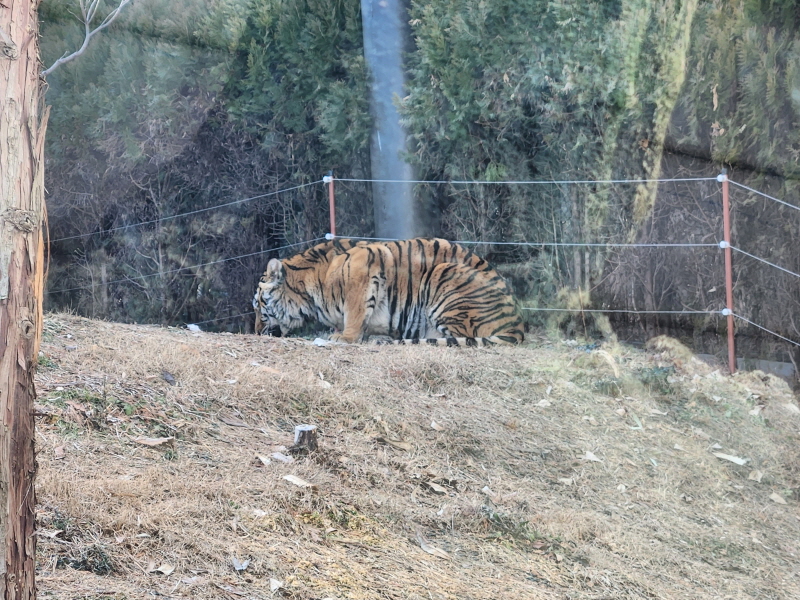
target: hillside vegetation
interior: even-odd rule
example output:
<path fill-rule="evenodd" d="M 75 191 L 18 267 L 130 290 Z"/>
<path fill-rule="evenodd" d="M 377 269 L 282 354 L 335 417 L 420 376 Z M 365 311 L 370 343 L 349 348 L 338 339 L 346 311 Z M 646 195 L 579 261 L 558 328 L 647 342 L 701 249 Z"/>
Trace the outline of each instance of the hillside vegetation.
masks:
<path fill-rule="evenodd" d="M 397 100 L 411 139 L 409 157 L 420 179 L 446 182 L 414 189 L 431 235 L 480 242 L 478 253 L 513 275 L 518 295 L 537 306 L 554 306 L 564 288 L 589 290 L 595 308 L 719 311 L 723 306 L 721 252 L 663 250 L 618 252 L 604 248 L 499 245 L 490 242 L 621 242 L 716 243 L 721 235 L 719 185 L 461 185 L 449 181 L 582 180 L 714 177 L 726 166 L 732 178 L 798 206 L 800 88 L 798 14 L 794 0 L 433 0 L 411 3 L 407 93 Z M 107 319 L 172 325 L 217 319 L 214 328 L 248 331 L 249 298 L 270 249 L 318 238 L 328 231 L 327 191 L 319 184 L 268 197 L 263 195 L 318 181 L 331 169 L 338 178 L 370 178 L 369 74 L 364 61 L 359 0 L 139 0 L 78 59 L 48 75 L 47 103 L 53 106 L 47 137 L 47 182 L 53 258 L 47 305 Z M 794 341 L 800 331 L 800 280 L 738 253 L 735 262 L 737 313 Z M 796 273 L 800 271 L 800 254 L 793 252 L 800 212 L 737 188 L 732 189 L 734 245 Z M 42 1 L 42 52 L 45 65 L 80 45 L 84 29 L 63 1 Z M 370 184 L 340 181 L 336 191 L 339 235 L 374 236 Z M 682 327 L 688 338 L 724 332 L 724 319 L 658 315 L 624 323 L 653 333 Z M 790 361 L 786 346 L 739 321 L 740 333 L 754 337 L 745 356 Z M 259 196 L 255 199 L 175 219 L 171 216 Z"/>
<path fill-rule="evenodd" d="M 38 372 L 39 597 L 131 600 L 144 597 L 346 599 L 755 598 L 800 598 L 800 408 L 785 382 L 757 371 L 728 377 L 668 338 L 656 338 L 648 350 L 533 337 L 526 346 L 479 349 L 314 344 L 304 339 L 278 339 L 101 322 L 64 314 L 49 314 Z M 291 453 L 294 426 L 309 423 L 319 427 L 320 450 L 308 455 Z"/>

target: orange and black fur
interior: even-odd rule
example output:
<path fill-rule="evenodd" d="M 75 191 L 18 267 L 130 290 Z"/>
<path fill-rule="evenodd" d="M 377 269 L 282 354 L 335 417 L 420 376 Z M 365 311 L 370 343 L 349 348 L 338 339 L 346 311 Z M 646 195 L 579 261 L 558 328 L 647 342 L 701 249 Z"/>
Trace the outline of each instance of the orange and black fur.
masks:
<path fill-rule="evenodd" d="M 483 345 L 491 343 L 520 343 L 524 337 L 522 320 L 515 301 L 505 281 L 482 259 L 466 248 L 445 240 L 417 238 L 410 240 L 391 242 L 370 242 L 339 239 L 323 243 L 285 260 L 271 259 L 260 281 L 253 301 L 256 332 L 288 333 L 312 318 L 336 330 L 330 339 L 350 343 L 364 341 L 371 335 L 389 336 L 399 343 L 428 343 L 448 345 Z"/>

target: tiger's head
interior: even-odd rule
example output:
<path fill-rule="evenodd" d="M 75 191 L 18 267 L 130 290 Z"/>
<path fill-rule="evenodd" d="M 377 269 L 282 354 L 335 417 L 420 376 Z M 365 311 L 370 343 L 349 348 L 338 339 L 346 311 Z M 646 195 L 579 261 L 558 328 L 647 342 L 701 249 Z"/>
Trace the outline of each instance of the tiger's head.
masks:
<path fill-rule="evenodd" d="M 303 295 L 286 283 L 286 272 L 282 262 L 277 259 L 270 259 L 266 270 L 260 279 L 253 301 L 253 305 L 255 312 L 255 328 L 256 334 L 267 334 L 275 336 L 285 335 L 292 330 L 304 324 L 304 317 L 302 312 L 303 300 Z"/>

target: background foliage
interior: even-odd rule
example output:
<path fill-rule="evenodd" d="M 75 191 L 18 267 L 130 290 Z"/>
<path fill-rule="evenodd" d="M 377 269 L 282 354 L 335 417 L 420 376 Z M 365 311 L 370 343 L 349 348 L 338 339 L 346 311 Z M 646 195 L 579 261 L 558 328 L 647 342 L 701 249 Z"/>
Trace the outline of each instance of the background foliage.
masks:
<path fill-rule="evenodd" d="M 410 3 L 410 23 L 415 46 L 407 57 L 410 84 L 399 106 L 414 143 L 409 157 L 421 178 L 440 180 L 594 180 L 716 175 L 724 164 L 737 179 L 797 204 L 800 92 L 798 9 L 790 0 L 434 0 Z M 184 212 L 319 180 L 330 168 L 340 177 L 369 177 L 368 78 L 362 52 L 360 4 L 357 0 L 139 0 L 84 56 L 49 76 L 48 102 L 54 106 L 48 139 L 48 186 L 52 237 L 56 240 Z M 472 186 L 451 184 L 418 187 L 419 199 L 439 236 L 485 242 L 477 250 L 501 266 L 529 304 L 552 304 L 564 288 L 588 290 L 595 304 L 662 310 L 720 308 L 723 297 L 704 282 L 720 280 L 719 255 L 612 254 L 579 248 L 560 251 L 492 245 L 492 241 L 717 241 L 720 224 L 718 186 L 677 189 L 654 185 Z M 317 186 L 148 226 L 54 242 L 50 290 L 51 307 L 69 305 L 87 313 L 114 319 L 181 323 L 246 312 L 253 285 L 268 253 L 175 272 L 180 267 L 217 261 L 318 237 L 328 229 L 325 188 Z M 800 218 L 740 190 L 735 197 L 735 235 L 748 250 L 800 271 L 800 256 L 789 251 Z M 737 306 L 758 321 L 789 336 L 800 336 L 797 285 L 738 259 Z M 63 1 L 47 0 L 42 6 L 44 64 L 80 44 L 80 27 Z M 370 188 L 342 183 L 337 188 L 339 230 L 351 236 L 372 233 Z M 681 325 L 714 333 L 719 324 L 712 318 Z M 662 320 L 631 323 L 650 332 L 670 324 Z M 788 320 L 769 300 L 768 293 L 792 309 Z"/>

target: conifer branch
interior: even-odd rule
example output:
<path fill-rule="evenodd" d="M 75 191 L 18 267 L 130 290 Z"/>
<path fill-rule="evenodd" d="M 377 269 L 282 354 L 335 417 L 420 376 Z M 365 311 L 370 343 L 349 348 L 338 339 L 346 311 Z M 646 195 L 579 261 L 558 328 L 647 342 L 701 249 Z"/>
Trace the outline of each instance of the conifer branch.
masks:
<path fill-rule="evenodd" d="M 88 47 L 90 40 L 98 33 L 110 25 L 117 17 L 125 6 L 129 4 L 132 0 L 119 0 L 119 5 L 107 15 L 98 26 L 92 29 L 92 23 L 95 18 L 101 0 L 79 0 L 79 4 L 85 31 L 85 35 L 83 43 L 78 50 L 70 54 L 66 54 L 60 58 L 51 66 L 42 72 L 42 76 L 47 76 L 59 66 L 68 62 L 76 58 L 85 52 Z"/>

